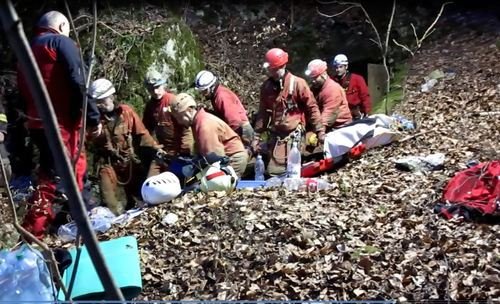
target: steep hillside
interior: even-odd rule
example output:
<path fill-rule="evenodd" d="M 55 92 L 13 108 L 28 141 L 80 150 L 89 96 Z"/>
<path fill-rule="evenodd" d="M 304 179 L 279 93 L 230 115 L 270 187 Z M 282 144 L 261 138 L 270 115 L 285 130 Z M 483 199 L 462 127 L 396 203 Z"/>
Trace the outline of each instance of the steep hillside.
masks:
<path fill-rule="evenodd" d="M 169 203 L 150 208 L 129 223 L 114 227 L 99 238 L 105 240 L 119 236 L 134 235 L 139 243 L 144 289 L 139 300 L 233 300 L 237 299 L 302 300 L 396 299 L 414 301 L 426 299 L 455 300 L 500 299 L 500 226 L 456 220 L 447 221 L 434 214 L 433 207 L 447 181 L 470 160 L 486 161 L 500 158 L 500 60 L 500 28 L 493 16 L 474 13 L 446 15 L 439 24 L 439 35 L 428 41 L 409 63 L 409 74 L 404 84 L 406 98 L 395 110 L 415 121 L 418 129 L 406 141 L 375 149 L 325 177 L 338 186 L 329 192 L 307 193 L 288 192 L 282 189 L 265 191 L 237 191 L 230 196 L 205 195 L 192 192 Z M 184 17 L 202 43 L 203 53 L 207 66 L 218 72 L 244 96 L 248 104 L 255 105 L 258 98 L 257 88 L 263 77 L 260 71 L 261 58 L 267 47 L 288 42 L 289 11 L 271 19 L 256 9 L 254 16 L 246 15 L 253 24 L 234 17 L 237 29 L 224 20 L 218 25 L 205 25 L 203 18 L 225 18 L 233 16 L 222 9 L 219 17 L 209 16 L 197 9 L 186 9 Z M 426 155 L 438 152 L 445 153 L 445 169 L 421 174 L 398 171 L 392 160 L 407 155 Z M 429 92 L 423 93 L 420 89 L 425 77 L 437 69 L 445 74 Z M 172 225 L 161 223 L 167 213 L 175 213 L 180 219 Z M 49 239 L 51 246 L 61 245 L 61 240 Z M 296 10 L 294 14 L 296 23 L 303 11 Z"/>
<path fill-rule="evenodd" d="M 131 224 L 113 229 L 105 237 L 134 234 L 139 240 L 145 287 L 141 299 L 272 299 L 276 300 L 291 299 L 394 299 L 407 300 L 440 299 L 445 300 L 498 299 L 500 295 L 500 247 L 497 241 L 500 236 L 500 226 L 444 220 L 433 213 L 434 202 L 440 197 L 443 185 L 458 170 L 465 168 L 465 163 L 472 159 L 483 161 L 499 158 L 500 138 L 499 118 L 500 76 L 498 34 L 471 26 L 462 20 L 462 26 L 451 33 L 427 45 L 412 61 L 406 88 L 408 99 L 398 107 L 398 112 L 416 120 L 418 127 L 415 136 L 407 141 L 370 151 L 360 159 L 329 175 L 327 179 L 338 184 L 338 188 L 327 193 L 290 193 L 283 190 L 248 192 L 237 192 L 228 197 L 220 197 L 189 194 L 171 203 L 152 208 Z M 392 159 L 408 155 L 426 155 L 435 152 L 446 153 L 445 170 L 422 174 L 403 172 L 396 169 Z M 448 74 L 428 93 L 419 92 L 424 77 L 436 69 L 445 70 Z M 160 222 L 169 211 L 177 214 L 180 220 L 172 226 Z"/>

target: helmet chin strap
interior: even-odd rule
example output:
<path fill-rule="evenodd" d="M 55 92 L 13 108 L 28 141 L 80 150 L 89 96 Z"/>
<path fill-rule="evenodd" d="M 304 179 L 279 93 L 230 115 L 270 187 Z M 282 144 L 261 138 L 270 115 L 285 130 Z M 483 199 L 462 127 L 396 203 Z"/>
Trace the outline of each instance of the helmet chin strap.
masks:
<path fill-rule="evenodd" d="M 278 70 L 278 72 L 279 78 L 281 79 L 285 76 L 286 72 L 286 68 L 284 67 Z"/>
<path fill-rule="evenodd" d="M 216 84 L 212 85 L 209 89 L 209 92 L 210 96 L 213 96 L 215 90 Z"/>

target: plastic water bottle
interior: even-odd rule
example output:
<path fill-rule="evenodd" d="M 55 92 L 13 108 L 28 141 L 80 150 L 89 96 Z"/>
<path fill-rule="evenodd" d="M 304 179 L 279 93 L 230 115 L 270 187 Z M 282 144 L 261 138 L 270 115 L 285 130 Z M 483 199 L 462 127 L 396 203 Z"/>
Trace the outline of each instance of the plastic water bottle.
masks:
<path fill-rule="evenodd" d="M 265 165 L 261 155 L 259 153 L 255 164 L 255 180 L 261 181 L 265 180 L 264 175 L 265 169 Z"/>
<path fill-rule="evenodd" d="M 24 303 L 38 301 L 54 301 L 51 276 L 41 254 L 41 253 L 24 245 L 20 249 L 6 254 L 0 254 L 0 301 L 8 301 L 20 303 Z"/>
<path fill-rule="evenodd" d="M 327 190 L 335 188 L 336 186 L 335 184 L 331 184 L 325 180 L 318 178 L 286 178 L 283 183 L 284 187 L 289 191 L 305 191 L 313 193 L 322 190 Z"/>
<path fill-rule="evenodd" d="M 275 176 L 273 177 L 272 177 L 267 180 L 266 181 L 265 186 L 266 188 L 271 187 L 281 187 L 283 183 L 283 178 Z"/>
<path fill-rule="evenodd" d="M 301 176 L 301 155 L 299 150 L 297 146 L 297 142 L 294 141 L 287 160 L 287 172 L 288 178 L 300 178 Z"/>

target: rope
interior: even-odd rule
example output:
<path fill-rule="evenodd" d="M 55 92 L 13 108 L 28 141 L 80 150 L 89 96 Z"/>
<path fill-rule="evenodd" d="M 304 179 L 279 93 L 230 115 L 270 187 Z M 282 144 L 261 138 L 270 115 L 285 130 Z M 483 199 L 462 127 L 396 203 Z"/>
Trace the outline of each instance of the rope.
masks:
<path fill-rule="evenodd" d="M 88 73 L 86 75 L 85 71 L 83 55 L 81 51 L 80 52 L 81 68 L 83 77 L 85 81 L 84 86 L 82 94 L 83 98 L 82 103 L 82 127 L 79 133 L 79 144 L 77 152 L 74 159 L 71 161 L 74 169 L 78 160 L 82 152 L 84 146 L 86 129 L 87 120 L 88 102 L 88 98 L 87 91 L 89 86 L 93 67 L 94 63 L 94 58 L 96 41 L 97 33 L 97 5 L 95 0 L 92 1 L 93 17 L 93 37 L 90 56 L 89 63 Z M 78 33 L 75 26 L 69 7 L 67 0 L 64 1 L 67 14 L 78 45 L 81 46 Z"/>
<path fill-rule="evenodd" d="M 116 176 L 117 180 L 117 184 L 121 186 L 124 186 L 129 184 L 132 178 L 133 165 L 133 161 L 131 158 L 129 161 L 129 169 L 128 180 L 127 178 L 126 182 L 121 182 L 118 177 L 119 176 Z"/>

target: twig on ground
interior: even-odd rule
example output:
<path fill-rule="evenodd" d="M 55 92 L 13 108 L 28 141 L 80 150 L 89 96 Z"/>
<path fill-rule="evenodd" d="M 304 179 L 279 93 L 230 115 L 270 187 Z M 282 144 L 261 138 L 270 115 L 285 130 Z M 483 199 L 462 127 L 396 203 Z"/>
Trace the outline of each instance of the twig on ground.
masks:
<path fill-rule="evenodd" d="M 411 135 L 408 136 L 398 141 L 399 142 L 404 142 L 419 136 L 426 134 L 432 133 L 438 130 L 434 129 L 431 129 L 433 130 L 428 130 L 424 131 Z"/>
<path fill-rule="evenodd" d="M 126 36 L 122 34 L 117 31 L 110 26 L 109 26 L 103 22 L 99 21 L 98 20 L 98 24 L 100 24 L 107 28 L 116 34 L 122 37 L 124 37 Z"/>
<path fill-rule="evenodd" d="M 489 112 L 485 112 L 473 113 L 473 116 L 493 116 L 500 115 L 500 111 L 491 111 Z"/>

